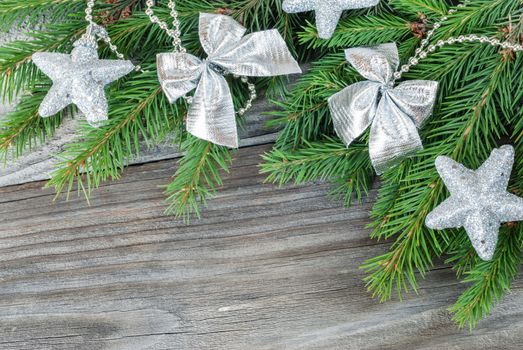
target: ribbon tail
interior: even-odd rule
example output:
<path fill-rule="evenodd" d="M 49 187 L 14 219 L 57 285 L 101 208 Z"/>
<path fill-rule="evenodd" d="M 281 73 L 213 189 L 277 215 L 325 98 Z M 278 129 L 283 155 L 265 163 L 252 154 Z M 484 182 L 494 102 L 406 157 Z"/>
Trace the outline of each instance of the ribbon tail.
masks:
<path fill-rule="evenodd" d="M 396 106 L 386 93 L 379 103 L 374 121 L 371 126 L 369 148 L 370 158 L 378 176 L 388 169 L 399 164 L 404 159 L 414 155 L 418 151 L 423 149 L 422 143 L 415 124 L 409 116 Z"/>
<path fill-rule="evenodd" d="M 343 141 L 348 146 L 358 137 L 364 132 L 371 123 L 376 113 L 378 96 L 380 89 L 380 84 L 368 81 L 362 81 L 349 86 L 343 90 L 329 98 L 329 105 L 336 133 Z"/>
<path fill-rule="evenodd" d="M 238 149 L 238 138 L 234 107 L 229 87 L 225 78 L 208 67 L 206 67 L 202 74 L 191 105 L 188 112 L 186 128 L 188 132 L 197 137 L 211 142 L 216 144 Z"/>

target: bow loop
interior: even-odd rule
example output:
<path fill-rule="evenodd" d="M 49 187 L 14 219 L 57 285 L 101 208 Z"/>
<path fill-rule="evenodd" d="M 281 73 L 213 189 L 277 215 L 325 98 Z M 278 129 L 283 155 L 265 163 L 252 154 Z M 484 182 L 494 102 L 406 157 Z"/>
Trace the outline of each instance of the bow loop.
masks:
<path fill-rule="evenodd" d="M 371 123 L 375 116 L 378 103 L 378 96 L 381 88 L 380 84 L 369 81 L 364 81 L 353 84 L 329 98 L 329 104 L 333 120 L 335 130 L 338 136 L 348 145 L 363 133 Z"/>
<path fill-rule="evenodd" d="M 199 36 L 202 47 L 210 59 L 219 56 L 236 47 L 246 32 L 246 28 L 241 25 L 232 18 L 227 16 L 204 13 L 200 13 L 199 20 Z"/>
<path fill-rule="evenodd" d="M 212 62 L 226 69 L 233 74 L 243 76 L 260 77 L 300 73 L 302 72 L 298 64 L 293 58 L 287 47 L 285 42 L 277 30 L 267 30 L 246 35 L 238 43 L 235 47 L 219 55 L 213 55 Z"/>
<path fill-rule="evenodd" d="M 157 65 L 158 75 L 162 88 L 170 103 L 174 103 L 179 98 L 185 95 L 196 88 L 199 79 L 202 73 L 202 61 L 198 58 L 192 55 L 185 53 L 162 53 L 157 55 Z"/>
<path fill-rule="evenodd" d="M 393 42 L 372 47 L 366 47 L 350 48 L 345 51 L 346 58 L 351 65 L 364 77 L 369 80 L 384 84 L 388 84 L 392 80 L 392 76 L 399 66 L 399 57 L 397 47 Z"/>
<path fill-rule="evenodd" d="M 388 94 L 393 102 L 405 113 L 411 118 L 418 128 L 422 126 L 425 120 L 429 117 L 433 110 L 436 99 L 438 87 L 438 83 L 435 81 L 417 80 L 401 82 L 396 88 L 388 90 Z"/>

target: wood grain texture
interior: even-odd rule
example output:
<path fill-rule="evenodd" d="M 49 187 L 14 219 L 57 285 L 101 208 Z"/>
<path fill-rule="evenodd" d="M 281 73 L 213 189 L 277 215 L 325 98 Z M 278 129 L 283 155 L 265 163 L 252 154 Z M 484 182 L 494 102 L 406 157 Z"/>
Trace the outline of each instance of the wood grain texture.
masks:
<path fill-rule="evenodd" d="M 34 148 L 31 152 L 16 160 L 9 157 L 5 167 L 0 167 L 0 187 L 41 180 L 49 179 L 58 161 L 57 156 L 63 151 L 65 146 L 76 138 L 75 131 L 78 126 L 78 119 L 66 119 L 63 124 L 57 131 L 54 138 L 45 143 Z M 276 140 L 276 130 L 264 126 L 272 118 L 265 113 L 275 109 L 266 99 L 260 99 L 253 104 L 253 108 L 246 114 L 244 127 L 239 130 L 240 140 L 240 147 L 250 146 L 256 144 L 270 142 Z M 147 162 L 175 158 L 181 155 L 176 146 L 171 143 L 172 138 L 167 138 L 164 142 L 154 147 L 149 147 L 142 142 L 142 153 L 137 157 L 131 160 L 129 164 L 141 164 Z M 0 121 L 7 113 L 9 108 L 5 107 L 3 113 L 0 106 Z"/>
<path fill-rule="evenodd" d="M 163 214 L 161 186 L 167 183 L 176 165 L 174 159 L 129 167 L 121 181 L 106 184 L 96 191 L 89 207 L 81 197 L 52 203 L 53 193 L 42 189 L 42 181 L 0 188 L 0 349 L 97 349 L 153 350 L 176 349 L 510 349 L 523 348 L 523 286 L 519 278 L 512 292 L 473 333 L 457 329 L 446 310 L 464 288 L 449 268 L 438 264 L 422 283 L 418 295 L 409 295 L 403 303 L 396 301 L 380 304 L 369 296 L 362 281 L 363 273 L 357 268 L 365 259 L 384 252 L 388 245 L 370 240 L 365 227 L 375 190 L 363 204 L 345 210 L 340 203 L 326 198 L 328 186 L 322 183 L 279 188 L 265 183 L 258 173 L 259 154 L 271 147 L 266 145 L 241 149 L 223 188 L 210 203 L 202 218 L 187 225 Z"/>

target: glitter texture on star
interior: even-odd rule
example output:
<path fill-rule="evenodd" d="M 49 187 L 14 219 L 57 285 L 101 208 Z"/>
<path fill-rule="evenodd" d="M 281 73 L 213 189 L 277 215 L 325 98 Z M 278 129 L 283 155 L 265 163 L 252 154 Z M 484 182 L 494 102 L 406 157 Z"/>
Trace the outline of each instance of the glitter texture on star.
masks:
<path fill-rule="evenodd" d="M 379 0 L 285 0 L 283 3 L 283 10 L 288 13 L 296 13 L 310 11 L 315 11 L 317 28 L 320 38 L 325 39 L 332 37 L 343 11 L 346 10 L 363 8 L 375 6 L 379 3 Z"/>
<path fill-rule="evenodd" d="M 75 104 L 84 115 L 91 125 L 98 126 L 100 122 L 108 119 L 108 105 L 105 95 L 104 86 L 126 75 L 134 69 L 132 62 L 123 60 L 100 60 L 95 46 L 79 44 L 70 54 L 41 52 L 33 54 L 32 58 L 35 65 L 52 80 L 53 84 L 39 108 L 39 114 L 43 117 L 52 116 L 71 104 Z"/>
<path fill-rule="evenodd" d="M 497 245 L 499 228 L 503 222 L 523 221 L 523 199 L 506 191 L 508 185 L 514 161 L 514 150 L 512 146 L 505 145 L 498 149 L 493 150 L 490 156 L 480 168 L 474 171 L 469 169 L 447 157 L 441 156 L 436 159 L 436 167 L 451 195 L 425 218 L 427 227 L 438 230 L 442 229 L 464 227 L 474 247 L 480 258 L 487 261 L 492 259 Z"/>

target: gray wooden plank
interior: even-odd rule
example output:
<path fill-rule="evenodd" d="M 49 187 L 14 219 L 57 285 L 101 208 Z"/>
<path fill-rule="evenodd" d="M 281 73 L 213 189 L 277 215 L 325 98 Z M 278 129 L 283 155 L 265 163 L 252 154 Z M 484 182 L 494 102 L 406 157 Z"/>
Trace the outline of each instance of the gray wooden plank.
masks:
<path fill-rule="evenodd" d="M 36 181 L 49 179 L 58 161 L 57 157 L 63 150 L 66 145 L 75 139 L 75 131 L 78 126 L 78 119 L 66 119 L 60 129 L 56 132 L 55 137 L 44 144 L 38 146 L 18 159 L 13 159 L 10 155 L 5 167 L 0 167 L 0 187 Z M 261 98 L 253 104 L 253 108 L 245 115 L 245 126 L 239 129 L 240 139 L 240 147 L 248 146 L 270 142 L 275 140 L 277 135 L 275 129 L 266 127 L 266 122 L 273 118 L 266 114 L 274 108 L 266 99 Z M 131 160 L 128 164 L 141 164 L 147 162 L 180 157 L 181 154 L 176 145 L 172 144 L 172 138 L 168 138 L 158 146 L 150 147 L 142 143 L 143 152 L 137 157 Z M 4 114 L 0 113 L 0 121 L 6 114 L 9 109 L 4 107 Z"/>
<path fill-rule="evenodd" d="M 42 189 L 42 181 L 0 188 L 0 349 L 399 349 L 521 349 L 523 345 L 523 283 L 518 279 L 510 295 L 471 333 L 456 328 L 446 310 L 466 286 L 457 282 L 452 270 L 439 263 L 422 283 L 418 295 L 410 294 L 402 303 L 396 300 L 382 304 L 370 298 L 362 281 L 364 274 L 357 268 L 365 259 L 384 252 L 388 245 L 370 240 L 365 227 L 375 191 L 361 204 L 344 210 L 340 203 L 326 198 L 327 184 L 279 187 L 263 183 L 264 178 L 258 174 L 259 154 L 271 148 L 267 145 L 243 148 L 216 198 L 212 199 L 202 218 L 187 225 L 163 214 L 162 188 L 175 170 L 175 160 L 168 160 L 129 167 L 121 181 L 104 184 L 95 194 L 89 207 L 82 198 L 52 202 L 53 193 Z"/>

